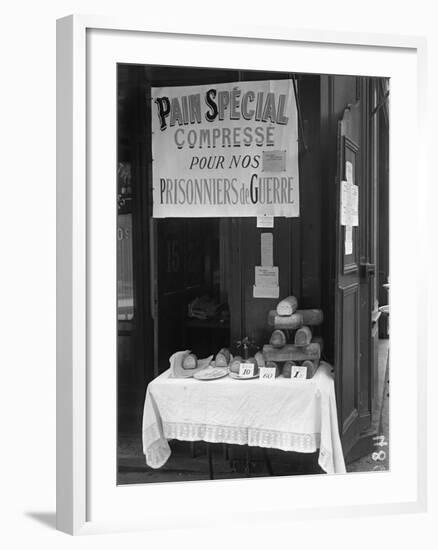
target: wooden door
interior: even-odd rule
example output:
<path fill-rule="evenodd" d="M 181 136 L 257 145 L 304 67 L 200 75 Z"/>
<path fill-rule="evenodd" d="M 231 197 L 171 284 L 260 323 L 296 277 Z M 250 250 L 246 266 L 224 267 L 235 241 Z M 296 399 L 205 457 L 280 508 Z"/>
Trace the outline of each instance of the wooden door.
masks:
<path fill-rule="evenodd" d="M 338 125 L 338 144 L 337 199 L 336 256 L 337 260 L 336 271 L 335 306 L 335 360 L 337 395 L 341 435 L 344 453 L 347 454 L 358 440 L 361 429 L 360 424 L 360 348 L 361 303 L 360 286 L 360 235 L 362 215 L 360 217 L 358 226 L 354 226 L 352 220 L 346 225 L 342 225 L 341 204 L 342 182 L 348 180 L 358 187 L 358 192 L 362 184 L 362 175 L 360 158 L 361 109 L 359 102 L 346 108 L 343 116 Z"/>

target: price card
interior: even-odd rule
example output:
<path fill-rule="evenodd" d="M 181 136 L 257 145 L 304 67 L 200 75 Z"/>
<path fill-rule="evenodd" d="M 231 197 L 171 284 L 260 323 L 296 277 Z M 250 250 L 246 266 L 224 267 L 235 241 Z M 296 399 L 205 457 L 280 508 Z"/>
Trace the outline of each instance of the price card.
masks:
<path fill-rule="evenodd" d="M 259 376 L 260 380 L 266 380 L 270 381 L 275 380 L 276 376 L 276 368 L 274 367 L 260 367 L 259 372 Z"/>
<path fill-rule="evenodd" d="M 247 377 L 248 378 L 253 377 L 254 375 L 254 364 L 250 363 L 240 363 L 239 372 L 239 376 L 243 378 Z"/>
<path fill-rule="evenodd" d="M 299 366 L 292 366 L 291 377 L 291 379 L 306 379 L 307 377 L 307 367 Z"/>

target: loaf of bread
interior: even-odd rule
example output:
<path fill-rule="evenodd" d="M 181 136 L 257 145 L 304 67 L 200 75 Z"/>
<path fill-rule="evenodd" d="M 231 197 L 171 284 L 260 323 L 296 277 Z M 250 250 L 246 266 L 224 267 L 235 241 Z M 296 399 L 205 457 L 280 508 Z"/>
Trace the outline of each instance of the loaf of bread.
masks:
<path fill-rule="evenodd" d="M 197 361 L 197 357 L 195 354 L 189 353 L 183 360 L 182 367 L 187 370 L 194 369 L 197 367 L 198 359 Z"/>
<path fill-rule="evenodd" d="M 298 306 L 298 302 L 295 296 L 289 296 L 288 297 L 280 301 L 277 305 L 276 311 L 279 316 L 289 316 L 293 314 L 297 310 Z"/>
<path fill-rule="evenodd" d="M 312 340 L 312 333 L 309 327 L 307 326 L 303 326 L 298 329 L 295 334 L 294 341 L 295 345 L 298 346 L 304 346 L 309 344 Z"/>
<path fill-rule="evenodd" d="M 294 330 L 300 328 L 303 324 L 303 318 L 301 314 L 295 313 L 288 316 L 279 316 L 276 310 L 270 310 L 268 314 L 268 325 L 278 329 Z"/>
<path fill-rule="evenodd" d="M 240 367 L 240 363 L 244 362 L 243 361 L 242 357 L 238 356 L 235 356 L 233 360 L 231 361 L 230 366 L 230 372 L 237 374 L 239 374 Z"/>
<path fill-rule="evenodd" d="M 289 378 L 291 377 L 292 367 L 297 365 L 296 364 L 294 361 L 289 360 L 284 363 L 282 370 L 282 374 L 285 378 Z"/>
<path fill-rule="evenodd" d="M 294 345 L 288 344 L 279 349 L 269 345 L 265 345 L 263 348 L 263 354 L 266 361 L 273 361 L 277 362 L 294 361 L 315 360 L 319 361 L 321 353 L 320 352 L 320 347 L 318 343 L 311 343 L 306 346 L 298 347 Z"/>
<path fill-rule="evenodd" d="M 319 365 L 320 364 L 314 361 L 307 360 L 302 363 L 302 366 L 307 368 L 306 379 L 311 379 L 314 375 Z"/>
<path fill-rule="evenodd" d="M 255 355 L 254 357 L 256 361 L 259 368 L 266 366 L 264 357 L 262 353 L 263 352 L 258 351 Z"/>
<path fill-rule="evenodd" d="M 272 332 L 272 334 L 270 338 L 270 345 L 271 345 L 276 348 L 281 348 L 285 345 L 287 341 L 285 333 L 281 330 L 277 329 Z"/>
<path fill-rule="evenodd" d="M 218 367 L 226 367 L 229 365 L 231 357 L 230 351 L 226 348 L 222 348 L 217 354 L 215 360 L 215 366 Z"/>
<path fill-rule="evenodd" d="M 323 314 L 322 310 L 318 309 L 299 309 L 294 313 L 302 315 L 304 325 L 313 326 L 321 325 L 323 321 Z"/>

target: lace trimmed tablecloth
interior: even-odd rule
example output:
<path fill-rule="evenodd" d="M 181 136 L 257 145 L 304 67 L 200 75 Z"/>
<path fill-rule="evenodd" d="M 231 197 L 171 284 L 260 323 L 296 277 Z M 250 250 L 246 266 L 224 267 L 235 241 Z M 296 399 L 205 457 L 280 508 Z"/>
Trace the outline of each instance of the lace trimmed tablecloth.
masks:
<path fill-rule="evenodd" d="M 143 425 L 143 449 L 147 464 L 154 469 L 164 465 L 170 456 L 169 439 L 228 443 L 255 446 L 307 453 L 311 453 L 319 449 L 319 466 L 328 473 L 346 473 L 338 429 L 334 385 L 330 364 L 322 363 L 311 380 L 297 380 L 278 377 L 275 381 L 247 380 L 235 380 L 229 377 L 208 381 L 171 378 L 171 368 L 160 375 L 148 385 L 144 406 Z"/>

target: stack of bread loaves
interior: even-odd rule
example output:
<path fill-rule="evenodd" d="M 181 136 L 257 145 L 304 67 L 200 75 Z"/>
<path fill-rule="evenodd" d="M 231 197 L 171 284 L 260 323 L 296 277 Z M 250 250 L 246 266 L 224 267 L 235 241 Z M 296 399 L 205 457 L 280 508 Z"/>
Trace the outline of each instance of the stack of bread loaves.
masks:
<path fill-rule="evenodd" d="M 298 376 L 308 378 L 312 378 L 318 368 L 321 354 L 322 338 L 312 337 L 312 331 L 310 327 L 320 325 L 323 320 L 323 312 L 318 309 L 298 309 L 298 302 L 295 296 L 289 296 L 278 303 L 276 309 L 269 312 L 268 319 L 268 324 L 274 328 L 268 345 L 263 346 L 263 355 L 266 361 L 275 363 L 278 367 L 282 366 L 282 373 L 284 377 Z M 288 344 L 288 337 L 289 331 L 293 331 L 293 344 Z"/>

